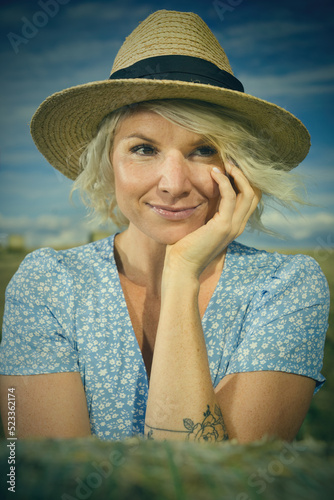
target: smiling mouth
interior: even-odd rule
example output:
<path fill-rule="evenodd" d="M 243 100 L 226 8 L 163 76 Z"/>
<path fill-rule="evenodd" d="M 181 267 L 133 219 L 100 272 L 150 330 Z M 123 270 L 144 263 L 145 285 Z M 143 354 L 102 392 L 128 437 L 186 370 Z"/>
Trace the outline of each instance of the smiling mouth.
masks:
<path fill-rule="evenodd" d="M 158 215 L 166 219 L 171 220 L 182 220 L 186 219 L 192 215 L 196 210 L 199 206 L 199 205 L 192 207 L 184 207 L 180 208 L 168 207 L 161 206 L 148 204 L 152 211 Z"/>

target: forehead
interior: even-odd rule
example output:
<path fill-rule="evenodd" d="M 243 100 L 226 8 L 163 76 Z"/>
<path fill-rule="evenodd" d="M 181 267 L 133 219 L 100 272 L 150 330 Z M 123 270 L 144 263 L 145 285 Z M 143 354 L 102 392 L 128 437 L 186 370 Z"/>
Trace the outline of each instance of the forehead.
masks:
<path fill-rule="evenodd" d="M 159 136 L 161 137 L 176 136 L 178 135 L 183 137 L 183 139 L 195 140 L 201 138 L 202 136 L 194 132 L 188 130 L 181 125 L 172 122 L 154 111 L 140 109 L 135 111 L 129 116 L 125 116 L 120 122 L 117 127 L 115 135 L 115 140 L 116 142 L 135 135 L 137 133 L 148 137 L 152 135 L 152 138 Z"/>
<path fill-rule="evenodd" d="M 153 123 L 159 122 L 166 121 L 163 117 L 156 113 L 155 112 L 142 109 L 140 109 L 133 112 L 129 115 L 125 115 L 120 121 L 117 128 L 117 132 L 123 131 L 128 129 L 146 126 L 148 126 Z"/>

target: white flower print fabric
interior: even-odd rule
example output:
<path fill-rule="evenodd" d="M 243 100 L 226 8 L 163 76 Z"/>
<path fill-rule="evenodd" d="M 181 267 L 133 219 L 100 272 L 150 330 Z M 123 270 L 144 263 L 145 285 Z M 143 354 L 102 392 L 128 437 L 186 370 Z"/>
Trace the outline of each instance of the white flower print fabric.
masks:
<path fill-rule="evenodd" d="M 56 251 L 49 248 L 37 250 L 27 256 L 7 287 L 2 342 L 0 346 L 0 373 L 8 375 L 25 375 L 64 372 L 80 372 L 86 395 L 92 433 L 103 440 L 119 440 L 129 436 L 143 434 L 149 383 L 143 359 L 132 327 L 114 258 L 114 235 L 106 239 L 68 250 Z M 261 251 L 233 242 L 228 248 L 224 268 L 202 321 L 212 381 L 215 388 L 224 376 L 231 373 L 270 370 L 287 372 L 307 376 L 316 380 L 316 392 L 325 380 L 321 373 L 325 337 L 328 326 L 329 292 L 325 277 L 315 260 L 305 255 L 290 256 Z"/>

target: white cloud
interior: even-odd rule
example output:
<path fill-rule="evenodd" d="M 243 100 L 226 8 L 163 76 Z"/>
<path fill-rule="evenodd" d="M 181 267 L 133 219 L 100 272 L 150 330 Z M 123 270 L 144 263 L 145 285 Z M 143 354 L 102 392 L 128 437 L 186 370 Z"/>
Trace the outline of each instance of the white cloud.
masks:
<path fill-rule="evenodd" d="M 30 217 L 25 215 L 17 216 L 11 216 L 5 217 L 0 214 L 0 227 L 2 232 L 19 232 L 30 225 L 31 223 L 31 219 Z"/>
<path fill-rule="evenodd" d="M 263 215 L 263 221 L 266 227 L 268 227 L 281 234 L 285 235 L 293 240 L 297 242 L 301 240 L 312 239 L 317 240 L 315 239 L 321 235 L 332 235 L 334 238 L 334 214 L 327 212 L 317 212 L 303 215 L 301 214 L 292 214 L 286 217 L 279 213 L 274 211 Z"/>
<path fill-rule="evenodd" d="M 56 248 L 69 247 L 87 243 L 92 232 L 101 230 L 97 225 L 89 222 L 85 219 L 74 216 L 61 216 L 49 214 L 44 214 L 34 217 L 26 215 L 16 216 L 5 216 L 0 213 L 0 244 L 6 244 L 7 237 L 11 234 L 19 234 L 23 236 L 27 248 L 33 248 L 49 246 Z M 109 226 L 101 229 L 111 233 L 116 229 L 111 223 Z"/>
<path fill-rule="evenodd" d="M 30 237 L 30 241 L 35 243 L 31 246 L 58 248 L 65 248 L 75 246 L 82 244 L 88 243 L 90 231 L 86 227 L 85 229 L 79 226 L 72 229 L 65 229 L 60 231 L 54 235 L 40 235 L 38 238 L 36 234 L 31 233 Z"/>
<path fill-rule="evenodd" d="M 320 179 L 325 178 L 326 182 L 334 181 L 334 148 L 330 147 L 323 147 L 320 149 L 316 159 L 312 158 L 313 159 L 306 158 L 301 166 L 302 172 L 308 176 Z M 318 156 L 320 157 L 318 161 Z"/>
<path fill-rule="evenodd" d="M 3 231 L 14 232 L 18 232 L 26 230 L 28 228 L 34 228 L 37 230 L 44 230 L 51 231 L 58 230 L 64 227 L 68 227 L 71 225 L 71 221 L 70 217 L 57 216 L 46 214 L 41 215 L 37 217 L 32 217 L 27 215 L 15 216 L 5 216 L 0 213 L 0 226 Z"/>
<path fill-rule="evenodd" d="M 303 41 L 298 43 L 312 44 L 312 37 L 317 31 L 322 34 L 323 26 L 321 23 L 297 23 L 277 20 L 273 21 L 258 21 L 242 23 L 238 25 L 232 25 L 227 29 L 223 29 L 215 33 L 218 39 L 220 39 L 224 48 L 235 57 L 240 56 L 244 57 L 249 54 L 253 56 L 258 53 L 263 54 L 273 51 L 282 52 L 286 49 L 291 49 L 291 38 L 303 35 Z"/>
<path fill-rule="evenodd" d="M 264 99 L 276 97 L 295 97 L 302 98 L 313 95 L 321 95 L 334 92 L 334 65 L 322 66 L 311 71 L 304 71 L 292 72 L 284 74 L 272 74 L 256 76 L 245 73 L 239 73 L 238 78 L 243 82 L 246 92 L 250 94 L 260 96 Z"/>

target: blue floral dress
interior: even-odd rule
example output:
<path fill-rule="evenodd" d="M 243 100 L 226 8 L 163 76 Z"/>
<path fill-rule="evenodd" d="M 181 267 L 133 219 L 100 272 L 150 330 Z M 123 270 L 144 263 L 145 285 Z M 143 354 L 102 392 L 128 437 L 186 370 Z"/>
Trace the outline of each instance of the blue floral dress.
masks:
<path fill-rule="evenodd" d="M 58 251 L 49 248 L 37 250 L 27 256 L 7 287 L 2 342 L 0 348 L 0 374 L 25 375 L 65 372 L 80 372 L 86 395 L 92 433 L 105 440 L 117 440 L 143 432 L 149 383 L 142 355 L 133 330 L 119 278 L 114 256 L 114 236 L 76 248 Z M 329 293 L 326 279 L 315 260 L 305 255 L 290 256 L 261 251 L 233 242 L 228 248 L 224 268 L 202 321 L 213 387 L 227 374 L 265 370 L 281 371 L 307 376 L 316 380 L 316 392 L 325 380 L 321 373 L 325 337 L 328 325 Z"/>

